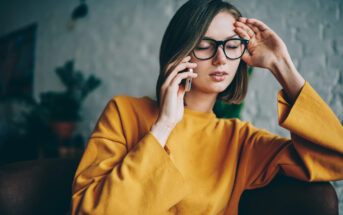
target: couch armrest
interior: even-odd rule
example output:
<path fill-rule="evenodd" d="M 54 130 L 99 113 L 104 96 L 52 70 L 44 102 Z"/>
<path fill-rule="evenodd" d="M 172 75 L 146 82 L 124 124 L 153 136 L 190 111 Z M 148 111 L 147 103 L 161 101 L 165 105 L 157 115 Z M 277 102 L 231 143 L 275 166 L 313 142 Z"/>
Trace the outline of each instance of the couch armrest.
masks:
<path fill-rule="evenodd" d="M 42 159 L 44 160 L 27 161 L 4 165 L 0 167 L 0 214 L 7 215 L 11 215 L 40 214 L 64 214 L 69 210 L 70 206 L 71 190 L 72 182 L 79 160 L 80 159 Z"/>
<path fill-rule="evenodd" d="M 241 197 L 239 205 L 239 215 L 263 214 L 264 215 L 294 215 L 298 214 L 305 215 L 338 215 L 338 200 L 336 192 L 333 186 L 328 182 L 307 182 L 301 181 L 281 175 L 277 175 L 270 184 L 265 187 L 252 190 L 245 191 Z"/>

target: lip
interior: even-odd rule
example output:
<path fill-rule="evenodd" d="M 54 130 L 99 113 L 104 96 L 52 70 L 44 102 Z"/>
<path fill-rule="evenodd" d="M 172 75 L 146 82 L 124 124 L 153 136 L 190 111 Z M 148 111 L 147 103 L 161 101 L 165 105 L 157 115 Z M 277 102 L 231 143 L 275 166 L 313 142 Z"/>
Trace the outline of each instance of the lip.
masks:
<path fill-rule="evenodd" d="M 209 74 L 211 77 L 211 75 L 220 74 L 227 75 L 228 73 L 224 71 L 216 71 Z"/>
<path fill-rule="evenodd" d="M 211 73 L 208 75 L 212 78 L 211 79 L 217 82 L 219 82 L 223 81 L 228 74 L 227 72 L 221 71 L 216 71 Z M 216 75 L 219 74 L 220 74 L 220 76 Z"/>

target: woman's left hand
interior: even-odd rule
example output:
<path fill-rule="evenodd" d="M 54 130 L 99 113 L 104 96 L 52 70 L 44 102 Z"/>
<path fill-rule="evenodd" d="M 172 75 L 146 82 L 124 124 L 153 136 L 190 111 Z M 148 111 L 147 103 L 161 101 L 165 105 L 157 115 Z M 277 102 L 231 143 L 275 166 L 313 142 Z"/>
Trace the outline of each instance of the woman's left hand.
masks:
<path fill-rule="evenodd" d="M 282 40 L 275 32 L 262 22 L 256 19 L 245 18 L 241 17 L 238 21 L 235 22 L 235 32 L 242 38 L 249 40 L 247 48 L 248 52 L 247 52 L 242 56 L 242 60 L 246 62 L 250 66 L 260 67 L 265 68 L 272 70 L 275 64 L 282 59 L 290 57 L 286 46 Z"/>
<path fill-rule="evenodd" d="M 245 52 L 242 58 L 249 66 L 266 68 L 270 70 L 281 85 L 288 96 L 290 103 L 294 102 L 305 83 L 304 78 L 299 74 L 292 61 L 285 44 L 277 34 L 261 21 L 254 19 L 240 18 L 235 23 L 235 32 L 242 38 L 250 40 L 247 47 L 248 52 Z"/>

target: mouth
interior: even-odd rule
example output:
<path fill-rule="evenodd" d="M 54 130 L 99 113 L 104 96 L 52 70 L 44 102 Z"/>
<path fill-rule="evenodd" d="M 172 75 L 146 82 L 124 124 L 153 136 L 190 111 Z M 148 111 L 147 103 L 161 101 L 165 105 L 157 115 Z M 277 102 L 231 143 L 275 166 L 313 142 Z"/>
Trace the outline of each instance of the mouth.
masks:
<path fill-rule="evenodd" d="M 211 73 L 208 75 L 213 76 L 220 76 L 218 77 L 222 76 L 229 75 L 227 74 L 229 73 L 220 71 L 216 71 Z"/>
<path fill-rule="evenodd" d="M 220 71 L 216 71 L 209 74 L 209 75 L 213 81 L 218 82 L 224 81 L 226 76 L 229 74 L 226 72 Z"/>

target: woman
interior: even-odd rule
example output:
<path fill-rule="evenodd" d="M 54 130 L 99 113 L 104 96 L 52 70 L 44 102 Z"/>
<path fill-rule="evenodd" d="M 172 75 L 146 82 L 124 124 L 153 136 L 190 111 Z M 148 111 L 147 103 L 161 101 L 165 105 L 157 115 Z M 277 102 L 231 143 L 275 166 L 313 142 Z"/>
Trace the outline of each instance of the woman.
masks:
<path fill-rule="evenodd" d="M 179 9 L 171 21 L 166 31 L 162 42 L 160 56 L 160 74 L 157 85 L 157 102 L 147 97 L 139 98 L 124 96 L 115 97 L 108 103 L 95 128 L 76 173 L 73 185 L 72 214 L 237 214 L 238 202 L 243 190 L 266 186 L 278 172 L 306 181 L 321 181 L 338 180 L 343 178 L 343 127 L 330 109 L 296 70 L 282 40 L 268 27 L 260 21 L 241 17 L 240 12 L 233 6 L 220 0 L 190 0 Z M 281 137 L 256 128 L 249 123 L 234 119 L 217 119 L 212 111 L 215 100 L 219 99 L 232 103 L 237 103 L 243 100 L 247 89 L 247 65 L 270 69 L 283 88 L 278 97 L 279 124 L 291 132 L 291 139 Z M 182 80 L 193 78 L 191 90 L 186 93 Z M 186 71 L 193 68 L 194 73 Z"/>

